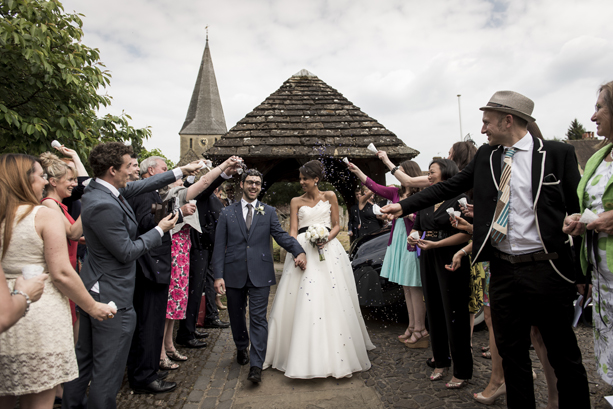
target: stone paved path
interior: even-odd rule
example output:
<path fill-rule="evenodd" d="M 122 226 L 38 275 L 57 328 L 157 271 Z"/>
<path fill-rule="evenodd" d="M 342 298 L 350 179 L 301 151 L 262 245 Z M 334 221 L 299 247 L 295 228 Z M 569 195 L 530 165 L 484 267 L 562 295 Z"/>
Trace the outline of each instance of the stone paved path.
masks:
<path fill-rule="evenodd" d="M 256 386 L 247 381 L 248 366 L 242 367 L 236 363 L 236 350 L 229 330 L 210 330 L 209 347 L 200 350 L 180 349 L 190 358 L 179 370 L 171 372 L 167 380 L 179 382 L 179 387 L 171 393 L 159 395 L 133 395 L 125 381 L 118 398 L 118 408 L 143 409 L 153 407 L 184 409 L 305 408 L 486 408 L 472 400 L 472 393 L 483 390 L 489 379 L 491 361 L 480 358 L 480 348 L 487 344 L 487 331 L 475 332 L 473 340 L 474 350 L 474 376 L 467 388 L 451 391 L 444 388 L 445 381 L 432 382 L 428 379 L 431 369 L 425 365 L 425 361 L 431 354 L 431 350 L 409 350 L 396 340 L 397 335 L 404 331 L 407 323 L 396 323 L 384 314 L 371 314 L 366 310 L 365 317 L 371 338 L 377 348 L 369 353 L 373 365 L 370 370 L 347 379 L 292 380 L 284 377 L 280 372 L 270 369 L 263 372 L 263 384 Z M 613 388 L 604 385 L 596 375 L 593 357 L 593 336 L 590 328 L 581 326 L 576 330 L 589 376 L 593 407 L 599 409 L 610 408 L 602 398 L 604 394 L 613 394 Z M 537 407 L 546 408 L 547 392 L 544 375 L 535 353 L 531 352 L 535 370 L 538 375 L 535 385 Z M 490 408 L 506 408 L 505 398 L 501 398 Z M 222 318 L 227 319 L 226 313 L 222 311 Z"/>

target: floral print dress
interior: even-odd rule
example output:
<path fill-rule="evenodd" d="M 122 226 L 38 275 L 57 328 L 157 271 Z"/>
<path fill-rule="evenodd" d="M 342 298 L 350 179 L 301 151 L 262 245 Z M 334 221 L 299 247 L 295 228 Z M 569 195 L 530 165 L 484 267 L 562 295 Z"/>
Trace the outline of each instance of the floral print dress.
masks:
<path fill-rule="evenodd" d="M 606 242 L 609 235 L 601 232 L 598 236 L 597 265 L 592 274 L 592 282 L 594 341 L 594 349 L 598 373 L 604 381 L 613 386 L 613 274 L 607 265 L 606 256 Z M 583 202 L 586 209 L 591 209 L 596 215 L 605 211 L 602 200 L 605 189 L 613 173 L 613 162 L 602 161 L 596 170 L 593 177 L 588 182 L 584 193 Z M 588 254 L 590 261 L 594 266 L 593 254 Z"/>
<path fill-rule="evenodd" d="M 188 286 L 189 278 L 190 260 L 189 255 L 191 247 L 190 232 L 191 227 L 186 223 L 179 231 L 173 234 L 172 239 L 172 251 L 171 249 L 172 258 L 171 281 L 169 289 L 166 319 L 181 320 L 185 318 L 189 290 Z"/>

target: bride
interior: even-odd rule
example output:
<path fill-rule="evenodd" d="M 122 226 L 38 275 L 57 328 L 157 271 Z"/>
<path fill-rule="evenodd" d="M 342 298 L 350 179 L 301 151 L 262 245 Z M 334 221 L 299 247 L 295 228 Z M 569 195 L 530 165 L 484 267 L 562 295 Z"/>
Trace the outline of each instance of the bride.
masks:
<path fill-rule="evenodd" d="M 277 289 L 270 315 L 267 351 L 263 369 L 270 367 L 283 371 L 287 377 L 303 379 L 333 377 L 337 378 L 348 377 L 354 372 L 368 370 L 371 365 L 366 351 L 375 348 L 368 335 L 360 310 L 353 273 L 348 257 L 343 247 L 335 237 L 339 232 L 339 209 L 336 195 L 330 191 L 323 192 L 318 189 L 318 182 L 323 181 L 323 165 L 315 159 L 300 167 L 300 183 L 305 194 L 291 200 L 290 234 L 297 239 L 306 252 L 307 266 L 305 271 L 295 267 L 291 257 L 286 259 L 283 274 Z M 305 237 L 306 228 L 317 223 L 330 229 L 328 241 L 319 245 L 323 250 L 325 260 L 321 261 L 317 250 Z"/>

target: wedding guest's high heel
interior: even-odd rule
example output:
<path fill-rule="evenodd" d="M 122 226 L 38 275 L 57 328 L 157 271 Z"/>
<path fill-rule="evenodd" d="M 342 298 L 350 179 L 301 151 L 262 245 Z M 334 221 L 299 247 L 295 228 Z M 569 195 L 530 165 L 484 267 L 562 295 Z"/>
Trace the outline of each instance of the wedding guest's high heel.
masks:
<path fill-rule="evenodd" d="M 486 405 L 490 405 L 494 404 L 495 400 L 499 397 L 505 394 L 506 394 L 506 384 L 504 383 L 489 397 L 484 397 L 481 392 L 473 394 L 474 399 L 478 402 Z"/>
<path fill-rule="evenodd" d="M 173 362 L 172 362 L 168 357 L 160 359 L 159 366 L 159 368 L 163 370 L 174 370 L 179 369 L 179 365 Z"/>
<path fill-rule="evenodd" d="M 408 348 L 415 349 L 424 349 L 428 347 L 429 333 L 425 329 L 421 331 L 414 331 L 411 338 L 416 338 L 415 342 L 411 342 L 411 339 L 407 339 L 407 340 L 403 342 Z M 424 332 L 426 333 L 424 336 Z"/>
<path fill-rule="evenodd" d="M 431 382 L 432 381 L 436 381 L 440 380 L 447 375 L 449 368 L 443 368 L 443 370 L 444 371 L 440 372 L 433 371 L 430 377 Z"/>
<path fill-rule="evenodd" d="M 451 381 L 447 383 L 445 385 L 447 389 L 459 389 L 467 385 L 468 384 L 468 380 L 460 380 L 458 381 Z"/>

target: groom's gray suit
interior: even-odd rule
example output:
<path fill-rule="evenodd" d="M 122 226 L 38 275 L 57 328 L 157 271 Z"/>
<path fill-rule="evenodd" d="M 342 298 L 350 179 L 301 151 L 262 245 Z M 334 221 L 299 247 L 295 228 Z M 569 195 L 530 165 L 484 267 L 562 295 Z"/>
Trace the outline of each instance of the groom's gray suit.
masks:
<path fill-rule="evenodd" d="M 266 316 L 270 286 L 276 283 L 270 236 L 272 236 L 278 244 L 296 257 L 305 251 L 300 244 L 281 227 L 274 208 L 257 201 L 253 213 L 251 228 L 247 230 L 241 201 L 223 209 L 219 218 L 215 239 L 215 245 L 212 260 L 212 267 L 215 279 L 224 278 L 228 300 L 228 309 L 234 341 L 239 350 L 247 349 L 251 337 L 250 365 L 261 368 L 266 354 L 268 327 Z M 248 337 L 245 314 L 248 295 L 249 299 L 250 330 Z M 262 205 L 263 211 L 256 210 Z"/>

